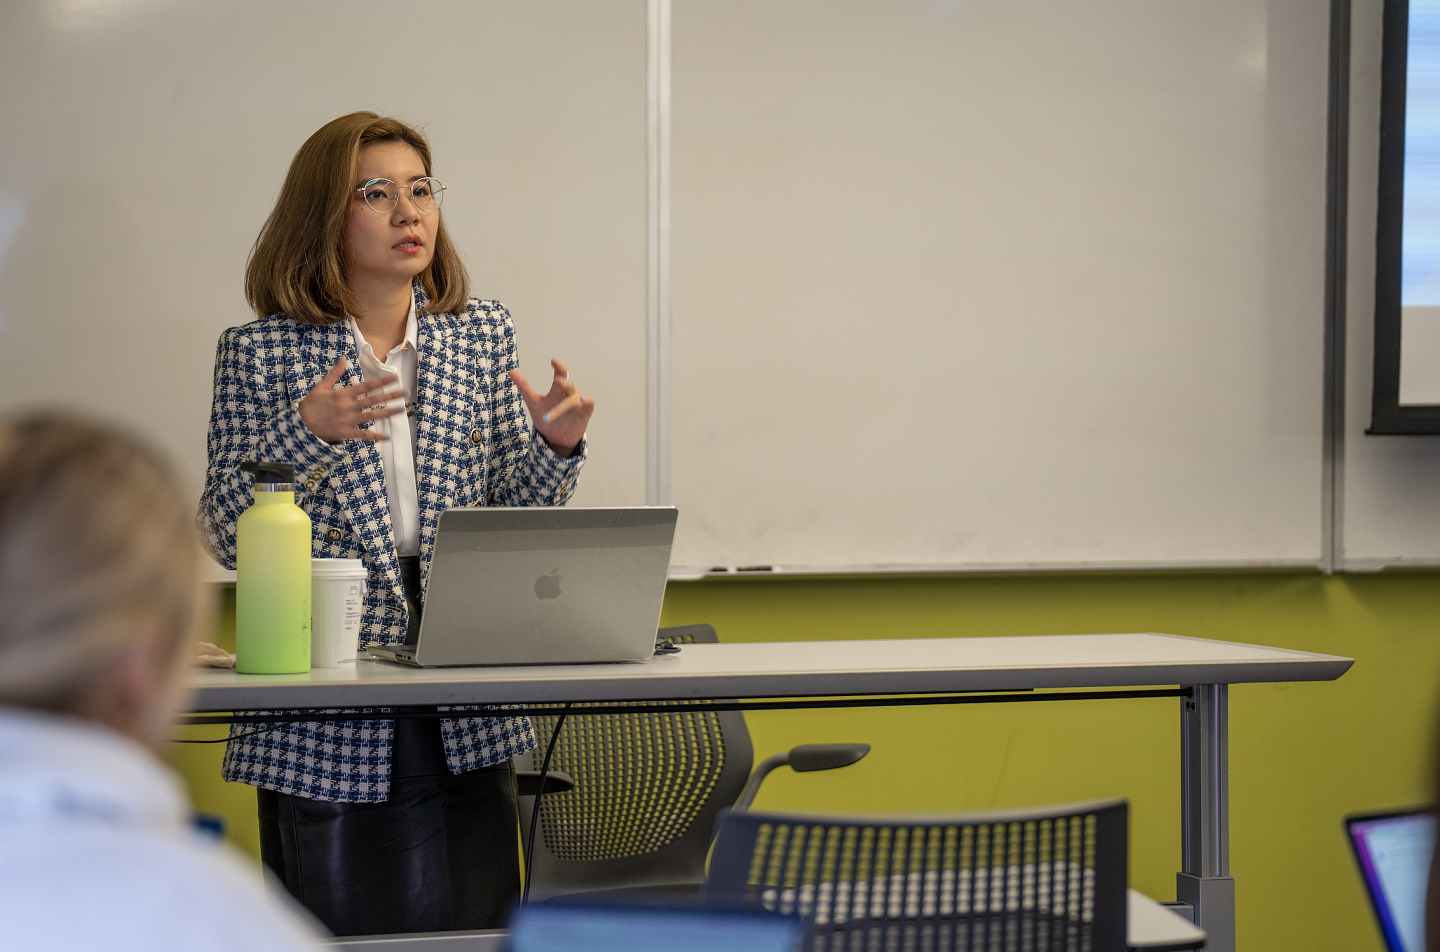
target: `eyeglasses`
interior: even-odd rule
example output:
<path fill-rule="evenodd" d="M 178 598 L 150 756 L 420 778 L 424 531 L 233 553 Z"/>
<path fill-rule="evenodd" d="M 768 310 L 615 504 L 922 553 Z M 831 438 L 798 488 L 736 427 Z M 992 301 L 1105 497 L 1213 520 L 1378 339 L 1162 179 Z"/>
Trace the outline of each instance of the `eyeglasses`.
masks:
<path fill-rule="evenodd" d="M 410 192 L 412 202 L 423 213 L 439 207 L 442 203 L 445 187 L 436 178 L 426 177 L 415 180 L 411 186 L 401 186 L 394 182 L 382 178 L 372 179 L 357 189 L 369 206 L 376 212 L 385 213 L 394 209 L 398 205 L 400 190 L 406 190 Z"/>

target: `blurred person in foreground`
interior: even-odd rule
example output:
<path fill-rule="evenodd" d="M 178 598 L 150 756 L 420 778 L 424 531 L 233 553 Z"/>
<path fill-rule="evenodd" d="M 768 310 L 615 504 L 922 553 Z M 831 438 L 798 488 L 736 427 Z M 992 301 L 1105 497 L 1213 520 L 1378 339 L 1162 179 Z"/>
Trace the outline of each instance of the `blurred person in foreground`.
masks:
<path fill-rule="evenodd" d="M 291 903 L 266 895 L 261 878 L 227 846 L 196 831 L 182 785 L 156 756 L 186 695 L 184 680 L 209 603 L 202 590 L 200 551 L 183 493 L 161 458 L 133 441 L 73 418 L 34 417 L 0 428 L 0 945 L 13 949 L 258 950 L 273 952 L 316 948 L 317 926 Z"/>

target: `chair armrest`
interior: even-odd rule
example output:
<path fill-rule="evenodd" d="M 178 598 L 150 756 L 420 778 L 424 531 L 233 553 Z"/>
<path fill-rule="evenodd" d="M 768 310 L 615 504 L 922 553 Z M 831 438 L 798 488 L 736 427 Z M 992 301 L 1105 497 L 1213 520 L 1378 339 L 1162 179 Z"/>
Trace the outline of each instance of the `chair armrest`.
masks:
<path fill-rule="evenodd" d="M 747 810 L 753 802 L 765 777 L 777 767 L 788 764 L 796 772 L 807 772 L 834 769 L 854 764 L 865 757 L 871 749 L 869 744 L 808 744 L 796 746 L 785 752 L 769 756 L 755 768 L 733 807 L 737 811 Z"/>
<path fill-rule="evenodd" d="M 872 750 L 869 744 L 853 743 L 851 744 L 804 744 L 791 748 L 788 754 L 788 763 L 792 770 L 799 772 L 805 772 L 834 769 L 854 764 L 865 757 Z"/>

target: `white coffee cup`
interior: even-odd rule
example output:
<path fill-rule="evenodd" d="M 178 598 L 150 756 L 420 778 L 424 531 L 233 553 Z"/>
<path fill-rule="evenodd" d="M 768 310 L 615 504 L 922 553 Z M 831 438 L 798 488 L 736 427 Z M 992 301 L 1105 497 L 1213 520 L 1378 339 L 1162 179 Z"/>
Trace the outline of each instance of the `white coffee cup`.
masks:
<path fill-rule="evenodd" d="M 312 562 L 312 608 L 311 653 L 312 667 L 334 667 L 345 664 L 353 664 L 357 659 L 367 573 L 361 559 L 331 559 L 314 558 Z"/>

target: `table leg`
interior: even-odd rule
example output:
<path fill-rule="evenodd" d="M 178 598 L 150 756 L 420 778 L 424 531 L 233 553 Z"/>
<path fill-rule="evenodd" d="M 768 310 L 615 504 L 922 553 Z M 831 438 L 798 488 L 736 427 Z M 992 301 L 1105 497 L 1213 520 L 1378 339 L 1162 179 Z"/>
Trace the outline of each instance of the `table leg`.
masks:
<path fill-rule="evenodd" d="M 1234 952 L 1236 947 L 1234 909 L 1234 883 L 1229 870 L 1228 784 L 1228 684 L 1191 685 L 1192 697 L 1182 700 L 1182 870 L 1177 876 L 1177 900 L 1194 906 L 1195 920 L 1208 934 L 1206 952 Z"/>

